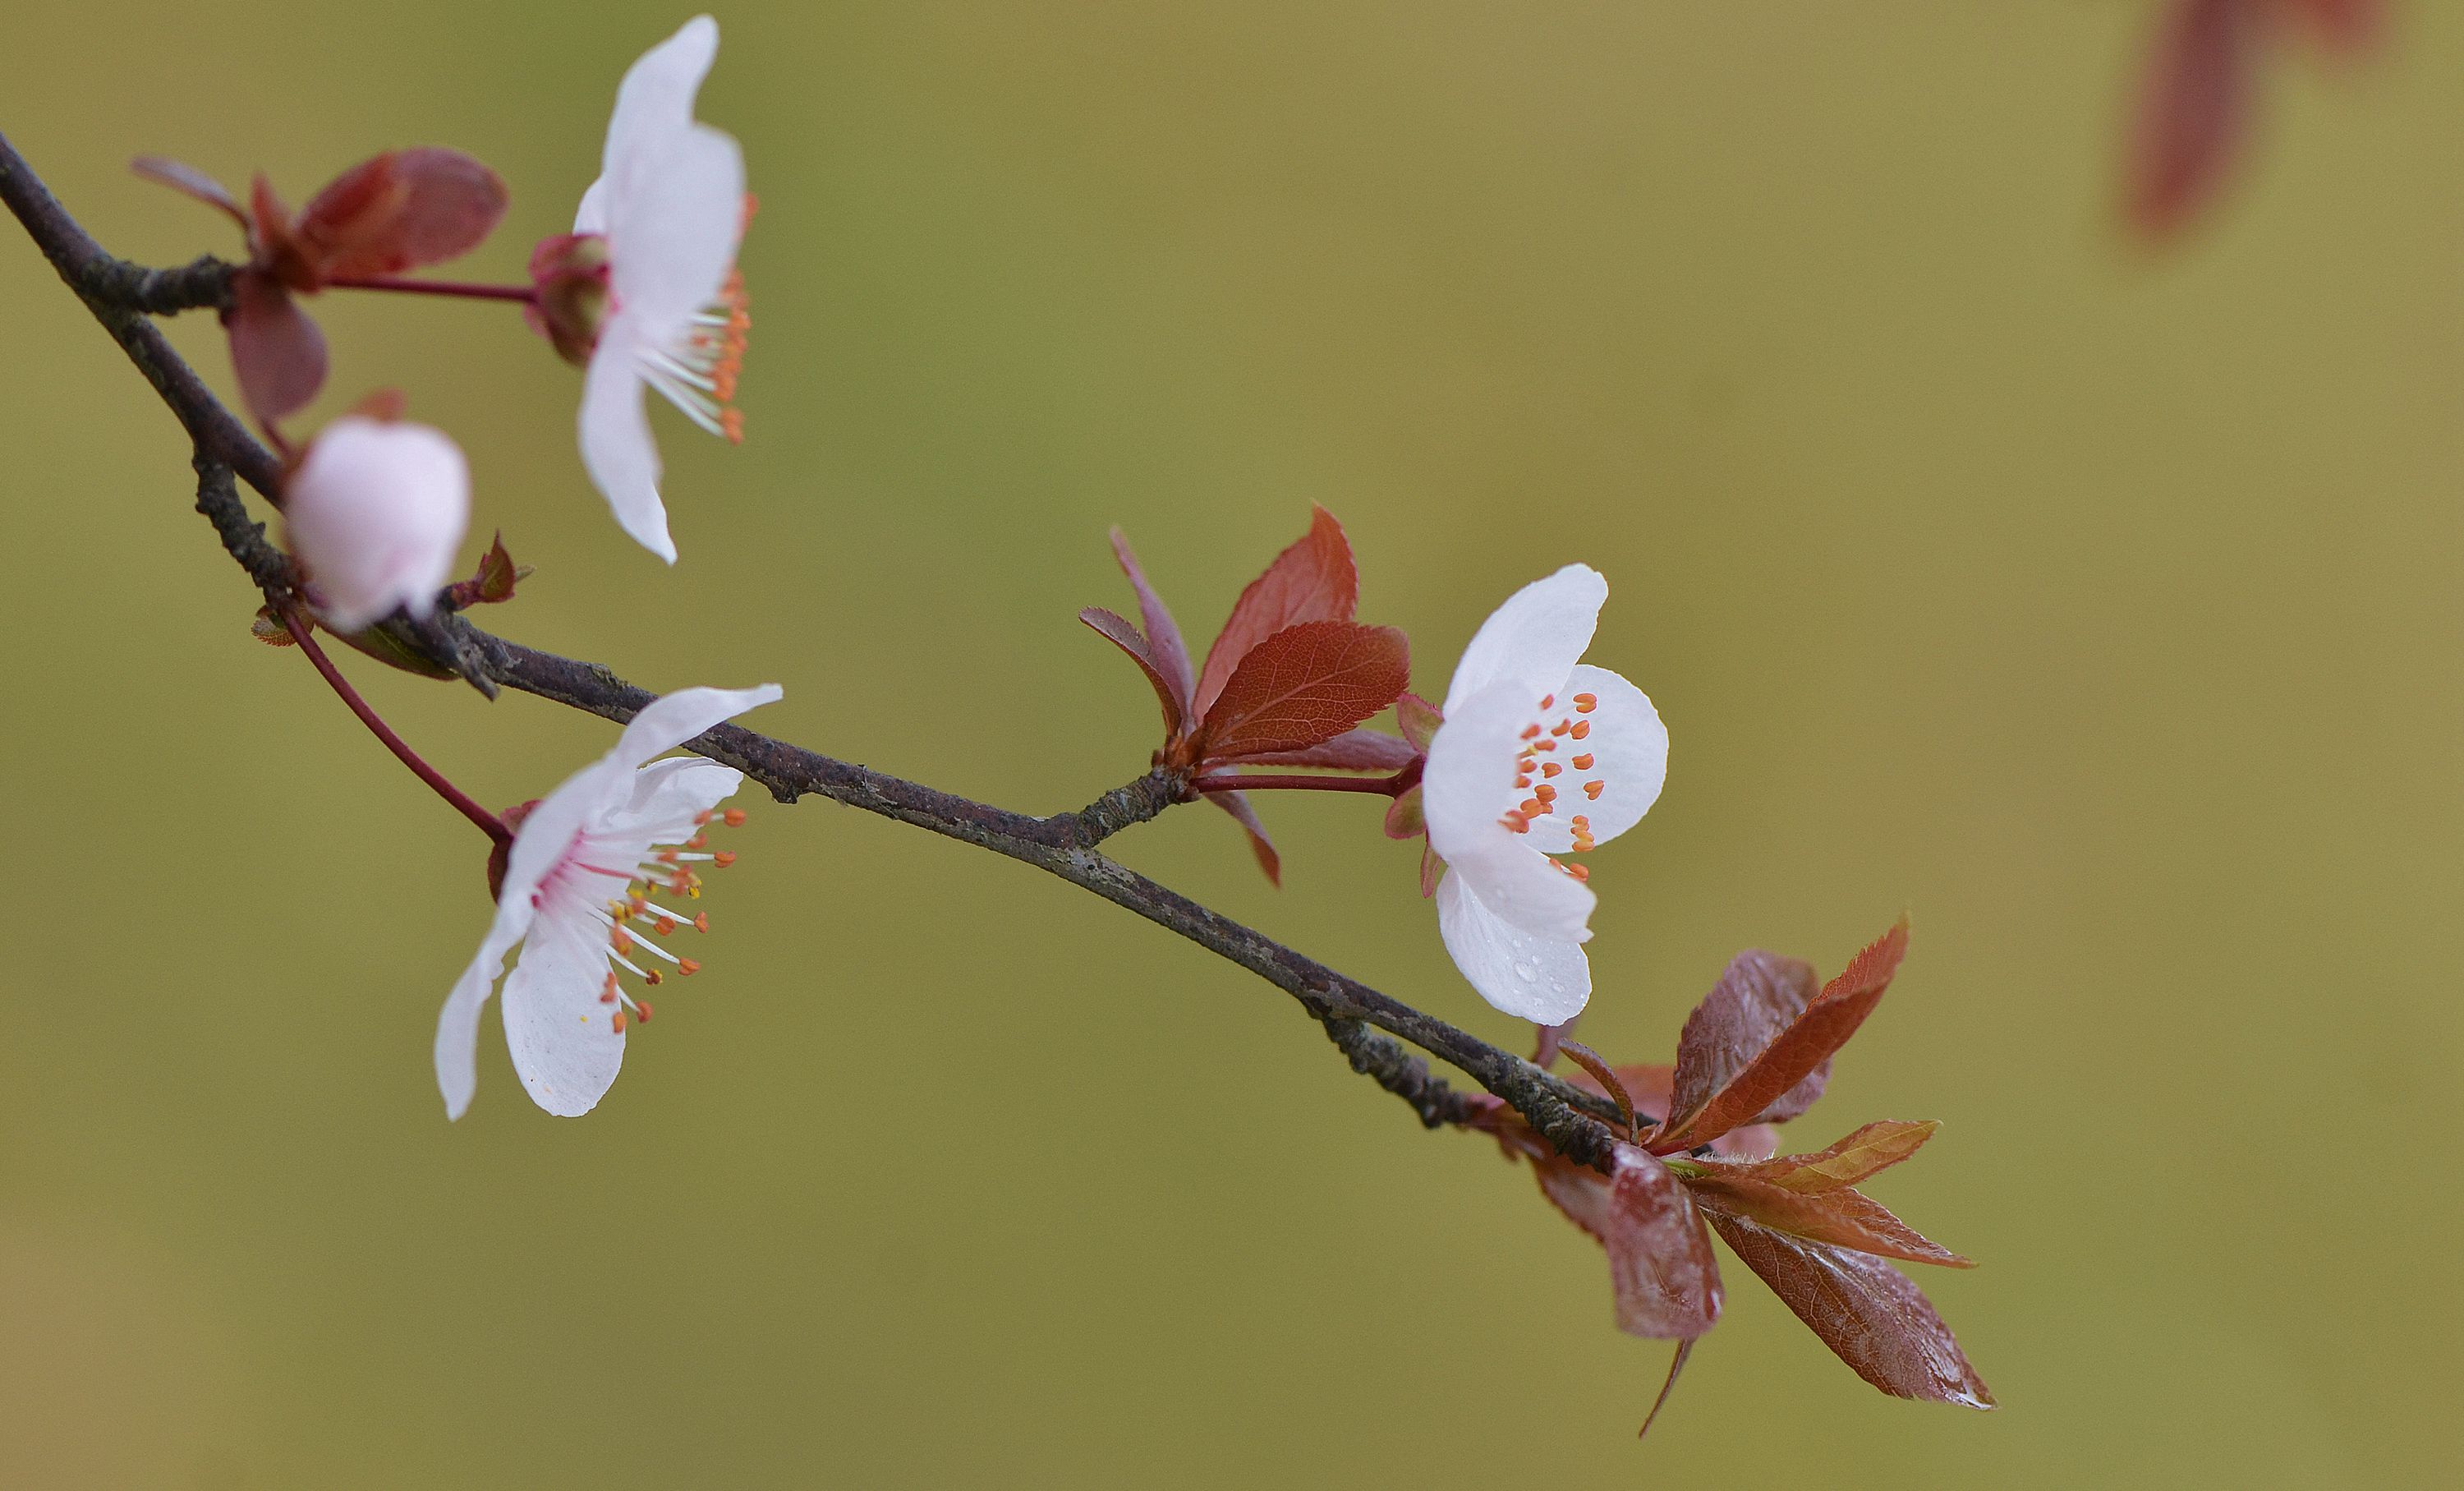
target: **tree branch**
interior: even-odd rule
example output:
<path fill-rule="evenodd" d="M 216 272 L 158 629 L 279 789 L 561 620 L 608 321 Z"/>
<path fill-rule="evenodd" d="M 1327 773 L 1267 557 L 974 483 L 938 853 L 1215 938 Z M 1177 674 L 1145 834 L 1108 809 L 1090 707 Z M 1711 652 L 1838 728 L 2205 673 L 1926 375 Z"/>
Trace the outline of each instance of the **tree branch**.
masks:
<path fill-rule="evenodd" d="M 1295 997 L 1355 1068 L 1402 1099 L 1431 1126 L 1464 1121 L 1467 1102 L 1392 1037 L 1401 1037 L 1462 1070 L 1514 1108 L 1555 1146 L 1578 1162 L 1606 1167 L 1617 1115 L 1609 1102 L 1218 914 L 1095 852 L 1114 833 L 1155 817 L 1187 792 L 1187 778 L 1161 768 L 1075 812 L 1039 818 L 979 803 L 730 725 L 720 725 L 685 747 L 741 769 L 784 803 L 814 794 L 1005 855 L 1088 889 L 1251 971 Z M 112 256 L 66 211 L 0 135 L 0 196 L 79 299 L 143 373 L 192 438 L 199 482 L 197 503 L 234 560 L 276 606 L 297 596 L 297 571 L 245 511 L 233 476 L 279 504 L 281 463 L 215 398 L 144 314 L 228 304 L 230 268 L 207 257 L 176 271 L 150 270 Z M 482 632 L 457 614 L 444 613 L 419 625 L 398 616 L 386 628 L 395 640 L 493 695 L 498 683 L 623 723 L 654 697 L 598 665 L 543 653 Z"/>

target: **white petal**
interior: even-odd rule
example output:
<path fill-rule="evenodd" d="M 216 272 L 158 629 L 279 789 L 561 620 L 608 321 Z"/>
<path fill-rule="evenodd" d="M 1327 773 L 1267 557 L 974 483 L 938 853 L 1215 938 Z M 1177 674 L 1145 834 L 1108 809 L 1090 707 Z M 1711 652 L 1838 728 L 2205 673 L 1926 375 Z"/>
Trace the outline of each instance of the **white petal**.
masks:
<path fill-rule="evenodd" d="M 1519 590 L 1487 619 L 1465 649 L 1452 679 L 1441 712 L 1451 718 L 1462 701 L 1504 679 L 1512 679 L 1527 686 L 1532 700 L 1556 691 L 1589 645 L 1607 593 L 1607 581 L 1589 566 L 1573 564 Z"/>
<path fill-rule="evenodd" d="M 622 528 L 651 551 L 671 564 L 677 558 L 657 487 L 662 468 L 643 404 L 643 385 L 637 369 L 624 315 L 611 316 L 590 359 L 579 418 L 581 453 L 589 475 L 608 501 Z"/>
<path fill-rule="evenodd" d="M 470 478 L 464 456 L 449 437 L 428 426 L 346 415 L 330 423 L 313 442 L 286 487 L 285 524 L 290 545 L 308 568 L 324 604 L 322 615 L 340 633 L 355 632 L 382 619 L 399 607 L 425 617 L 451 573 L 470 511 Z"/>
<path fill-rule="evenodd" d="M 772 683 L 747 689 L 726 690 L 704 687 L 685 688 L 661 697 L 639 711 L 605 760 L 631 769 L 739 714 L 782 698 L 782 689 Z"/>
<path fill-rule="evenodd" d="M 613 300 L 647 345 L 668 350 L 686 333 L 693 318 L 716 299 L 734 263 L 743 225 L 745 173 L 740 148 L 733 138 L 710 126 L 694 124 L 610 174 L 605 229 Z"/>
<path fill-rule="evenodd" d="M 1440 929 L 1445 946 L 1463 975 L 1491 1005 L 1509 1014 L 1546 1025 L 1562 1024 L 1583 1010 L 1590 992 L 1590 972 L 1585 952 L 1574 943 L 1532 936 L 1508 924 L 1486 906 L 1457 867 L 1450 867 L 1436 894 Z"/>
<path fill-rule="evenodd" d="M 575 234 L 603 234 L 606 232 L 607 211 L 607 178 L 603 174 L 586 189 L 578 206 L 572 231 Z"/>
<path fill-rule="evenodd" d="M 624 1057 L 625 1035 L 614 1028 L 613 1017 L 622 1006 L 599 1000 L 609 969 L 604 929 L 596 923 L 574 916 L 540 919 L 503 989 L 502 1016 L 509 1051 L 526 1089 L 540 1107 L 557 1116 L 579 1116 L 593 1107 L 616 1078 Z"/>
<path fill-rule="evenodd" d="M 1569 770 L 1556 780 L 1563 794 L 1558 818 L 1576 812 L 1588 816 L 1594 842 L 1604 843 L 1636 825 L 1656 802 L 1664 782 L 1668 748 L 1668 734 L 1649 698 L 1620 675 L 1588 664 L 1576 666 L 1566 684 L 1567 698 L 1588 692 L 1597 701 L 1592 713 L 1573 717 L 1590 722 L 1591 729 L 1585 741 L 1562 744 L 1557 754 L 1570 759 L 1587 754 L 1594 764 L 1588 770 Z M 1586 795 L 1582 785 L 1595 781 L 1604 784 L 1596 799 Z"/>
<path fill-rule="evenodd" d="M 1449 702 L 1444 721 L 1430 743 L 1422 783 L 1423 807 L 1431 848 L 1445 860 L 1487 852 L 1518 836 L 1499 821 L 1525 794 L 1516 789 L 1516 761 L 1523 745 L 1519 737 L 1541 696 L 1505 679 L 1463 700 Z"/>
<path fill-rule="evenodd" d="M 740 788 L 743 773 L 702 757 L 684 756 L 655 761 L 633 773 L 629 799 L 605 812 L 594 826 L 594 831 L 615 836 L 639 837 L 646 843 L 675 843 L 693 835 L 695 817 L 714 809 Z"/>
<path fill-rule="evenodd" d="M 669 38 L 652 47 L 632 64 L 622 80 L 610 121 L 603 159 L 603 173 L 613 174 L 629 158 L 688 127 L 698 89 L 714 62 L 719 40 L 717 23 L 707 14 L 693 18 Z"/>
<path fill-rule="evenodd" d="M 474 959 L 454 985 L 441 1012 L 433 1051 L 434 1068 L 450 1120 L 458 1119 L 469 1107 L 475 1090 L 475 1055 L 480 1013 L 502 968 L 504 959 L 532 924 L 532 911 L 527 892 L 504 900 Z"/>
<path fill-rule="evenodd" d="M 1446 861 L 1477 892 L 1485 906 L 1497 916 L 1535 937 L 1579 944 L 1592 937 L 1587 920 L 1598 901 L 1595 893 L 1536 847 L 1519 841 Z"/>

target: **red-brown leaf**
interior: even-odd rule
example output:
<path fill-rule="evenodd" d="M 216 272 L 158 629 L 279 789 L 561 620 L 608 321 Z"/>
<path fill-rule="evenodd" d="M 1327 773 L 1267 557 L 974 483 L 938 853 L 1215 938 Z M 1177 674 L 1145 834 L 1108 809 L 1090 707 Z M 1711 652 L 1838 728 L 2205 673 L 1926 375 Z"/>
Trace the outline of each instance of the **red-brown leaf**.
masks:
<path fill-rule="evenodd" d="M 1930 1241 L 1903 1223 L 1881 1204 L 1848 1187 L 1809 1194 L 1719 1168 L 1708 1168 L 1709 1173 L 1682 1176 L 1697 1204 L 1709 1213 L 1741 1216 L 1773 1230 L 1815 1241 L 1907 1261 L 1956 1267 L 1973 1267 L 1972 1261 Z"/>
<path fill-rule="evenodd" d="M 251 219 L 234 196 L 221 184 L 198 169 L 165 157 L 140 155 L 131 160 L 131 168 L 136 174 L 170 188 L 227 213 L 248 234 L 252 228 Z"/>
<path fill-rule="evenodd" d="M 1984 1409 L 1994 1406 L 1992 1396 L 1963 1354 L 1954 1337 L 1918 1287 L 1889 1262 L 1873 1256 L 1796 1238 L 1740 1217 L 1714 1214 L 1710 1221 L 1729 1246 L 1836 1354 L 1874 1387 L 1894 1395 Z"/>
<path fill-rule="evenodd" d="M 422 147 L 379 155 L 343 173 L 319 192 L 300 212 L 296 231 L 305 256 L 321 277 L 388 275 L 454 258 L 482 242 L 503 214 L 508 201 L 504 184 L 490 167 L 462 152 L 439 147 Z"/>
<path fill-rule="evenodd" d="M 1245 793 L 1234 791 L 1205 793 L 1206 799 L 1223 810 L 1241 824 L 1247 835 L 1254 857 L 1272 885 L 1280 888 L 1280 864 L 1279 856 Z"/>
<path fill-rule="evenodd" d="M 1253 648 L 1228 680 L 1198 730 L 1200 759 L 1209 763 L 1267 752 L 1297 751 L 1328 742 L 1391 704 L 1409 680 L 1408 642 L 1400 631 L 1339 621 L 1312 621 L 1284 629 Z"/>
<path fill-rule="evenodd" d="M 2381 0 L 2292 0 L 2291 9 L 2318 44 L 2331 53 L 2352 56 L 2375 45 L 2384 33 L 2385 8 Z"/>
<path fill-rule="evenodd" d="M 2128 216 L 2143 233 L 2159 237 L 2177 229 L 2212 196 L 2228 170 L 2245 134 L 2255 51 L 2264 15 L 2252 0 L 2178 0 L 2164 21 L 2144 84 L 2128 161 Z"/>
<path fill-rule="evenodd" d="M 1815 1194 L 1856 1185 L 1874 1174 L 1910 1157 L 1940 1126 L 1934 1121 L 1884 1121 L 1866 1124 L 1818 1153 L 1789 1155 L 1766 1160 L 1733 1172 L 1796 1191 Z"/>
<path fill-rule="evenodd" d="M 1218 765 L 1299 767 L 1355 770 L 1397 771 L 1418 758 L 1419 753 L 1402 740 L 1376 730 L 1359 727 L 1301 750 L 1261 752 L 1228 759 L 1217 755 L 1211 758 Z"/>
<path fill-rule="evenodd" d="M 1904 918 L 1858 957 L 1772 1035 L 1761 1035 L 1797 997 L 1802 983 L 1772 971 L 1789 961 L 1759 953 L 1742 954 L 1713 992 L 1690 1016 L 1682 1036 L 1672 1103 L 1679 1111 L 1650 1146 L 1661 1154 L 1705 1143 L 1747 1123 L 1780 1123 L 1804 1111 L 1827 1083 L 1829 1058 L 1855 1032 L 1883 994 L 1905 950 L 1907 924 Z M 1743 977 L 1736 977 L 1750 960 L 1758 960 Z M 1740 1055 L 1749 1056 L 1743 1066 L 1733 1065 Z"/>
<path fill-rule="evenodd" d="M 224 321 L 244 402 L 260 422 L 271 427 L 307 405 L 320 389 L 327 373 L 327 351 L 322 333 L 284 288 L 262 272 L 245 269 L 232 277 L 232 304 Z"/>
<path fill-rule="evenodd" d="M 1340 524 L 1323 507 L 1314 507 L 1309 533 L 1281 553 L 1261 577 L 1244 590 L 1208 653 L 1193 699 L 1192 715 L 1204 719 L 1248 652 L 1274 634 L 1298 624 L 1325 620 L 1348 621 L 1353 616 L 1357 596 L 1357 574 L 1351 549 Z"/>
<path fill-rule="evenodd" d="M 1141 668 L 1158 698 L 1164 719 L 1167 741 L 1178 733 L 1183 720 L 1177 691 L 1144 635 L 1129 620 L 1104 608 L 1087 608 L 1080 612 L 1080 619 L 1115 645 Z"/>
<path fill-rule="evenodd" d="M 1174 692 L 1181 717 L 1195 721 L 1197 713 L 1192 708 L 1194 671 L 1184 639 L 1171 612 L 1148 581 L 1122 529 L 1116 526 L 1111 530 L 1110 539 L 1118 563 L 1135 591 L 1154 665 Z"/>
<path fill-rule="evenodd" d="M 1571 1220 L 1600 1241 L 1609 1257 L 1618 1329 L 1654 1339 L 1689 1339 L 1709 1330 L 1721 1312 L 1722 1287 L 1704 1220 L 1674 1175 L 1639 1148 L 1622 1144 L 1617 1147 L 1614 1178 L 1553 1155 L 1533 1161 L 1543 1192 Z"/>

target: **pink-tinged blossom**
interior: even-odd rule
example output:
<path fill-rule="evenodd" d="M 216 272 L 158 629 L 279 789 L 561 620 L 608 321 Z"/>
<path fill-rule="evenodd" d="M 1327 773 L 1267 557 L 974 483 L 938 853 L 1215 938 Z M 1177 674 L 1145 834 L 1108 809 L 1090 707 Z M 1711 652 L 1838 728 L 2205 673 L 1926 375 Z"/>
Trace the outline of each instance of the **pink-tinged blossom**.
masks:
<path fill-rule="evenodd" d="M 470 516 L 470 481 L 464 456 L 449 437 L 428 426 L 353 414 L 333 420 L 314 440 L 285 486 L 284 518 L 289 545 L 307 570 L 324 622 L 339 633 L 358 632 L 403 608 L 416 617 L 428 616 L 450 574 Z"/>
<path fill-rule="evenodd" d="M 634 63 L 620 86 L 605 146 L 602 174 L 583 195 L 571 234 L 544 240 L 533 256 L 537 323 L 563 355 L 586 367 L 578 432 L 584 465 L 627 533 L 671 564 L 676 556 L 659 489 L 662 467 L 643 399 L 645 387 L 656 389 L 701 428 L 734 441 L 741 438 L 741 419 L 732 404 L 750 322 L 736 256 L 750 206 L 740 147 L 732 137 L 692 117 L 697 91 L 714 61 L 719 38 L 715 21 L 698 15 Z"/>
<path fill-rule="evenodd" d="M 1665 774 L 1668 736 L 1650 700 L 1621 675 L 1578 661 L 1591 641 L 1608 587 L 1602 575 L 1579 563 L 1526 587 L 1492 614 L 1467 647 L 1453 677 L 1428 753 L 1421 792 L 1430 849 L 1447 867 L 1436 893 L 1441 937 L 1466 979 L 1498 1010 L 1546 1025 L 1562 1024 L 1585 1007 L 1590 990 L 1588 918 L 1595 902 L 1586 866 L 1553 857 L 1586 852 L 1635 826 L 1658 798 Z"/>
<path fill-rule="evenodd" d="M 579 1116 L 593 1107 L 613 1082 L 623 1060 L 627 1024 L 649 1017 L 651 1009 L 620 980 L 620 970 L 652 986 L 664 981 L 662 965 L 688 975 L 699 965 L 662 946 L 661 938 L 687 926 L 706 932 L 708 919 L 672 909 L 672 901 L 700 897 L 697 863 L 729 864 L 733 855 L 704 851 L 705 830 L 742 782 L 741 772 L 697 756 L 652 760 L 730 718 L 782 696 L 776 684 L 742 690 L 688 688 L 657 699 L 639 712 L 609 752 L 528 809 L 501 859 L 495 921 L 443 1007 L 433 1054 L 449 1119 L 461 1117 L 473 1096 L 479 1016 L 508 955 L 520 944 L 522 957 L 503 982 L 502 1018 L 514 1066 L 537 1104 L 554 1115 Z"/>

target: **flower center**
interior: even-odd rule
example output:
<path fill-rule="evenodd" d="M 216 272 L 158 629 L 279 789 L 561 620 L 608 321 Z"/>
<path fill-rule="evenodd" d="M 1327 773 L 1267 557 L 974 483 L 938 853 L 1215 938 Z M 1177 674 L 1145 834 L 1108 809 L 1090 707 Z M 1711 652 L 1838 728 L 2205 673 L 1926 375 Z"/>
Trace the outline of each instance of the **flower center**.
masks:
<path fill-rule="evenodd" d="M 1595 694 L 1583 693 L 1571 696 L 1572 712 L 1550 723 L 1547 717 L 1557 708 L 1553 693 L 1540 700 L 1536 718 L 1520 732 L 1513 785 L 1516 790 L 1529 793 L 1501 817 L 1501 825 L 1517 834 L 1528 834 L 1536 820 L 1556 815 L 1563 793 L 1579 793 L 1579 798 L 1567 798 L 1572 853 L 1584 853 L 1595 847 L 1588 815 L 1572 809 L 1598 799 L 1608 784 L 1596 768 L 1596 754 L 1582 747 L 1593 728 L 1588 717 L 1598 707 Z M 1589 879 L 1588 866 L 1551 860 L 1579 881 Z"/>
<path fill-rule="evenodd" d="M 689 915 L 650 900 L 653 893 L 697 901 L 702 895 L 702 879 L 691 866 L 704 862 L 725 869 L 737 860 L 734 852 L 708 852 L 708 829 L 715 823 L 740 827 L 746 816 L 741 809 L 697 814 L 692 835 L 679 843 L 627 841 L 613 844 L 583 831 L 533 895 L 531 903 L 543 915 L 583 916 L 605 927 L 608 968 L 599 997 L 616 1033 L 624 1033 L 629 1019 L 647 1024 L 655 1013 L 649 999 L 630 992 L 620 977 L 620 969 L 652 989 L 666 982 L 661 961 L 685 977 L 698 972 L 700 962 L 672 952 L 661 940 L 686 928 L 706 934 L 711 928 L 706 911 Z M 622 895 L 605 894 L 610 881 L 622 884 Z M 646 968 L 632 960 L 638 955 L 654 966 Z"/>
<path fill-rule="evenodd" d="M 640 360 L 645 377 L 700 427 L 736 444 L 743 439 L 742 415 L 733 405 L 747 345 L 751 318 L 741 270 L 732 268 L 716 300 L 694 318 L 680 340 L 669 348 L 646 351 Z"/>

